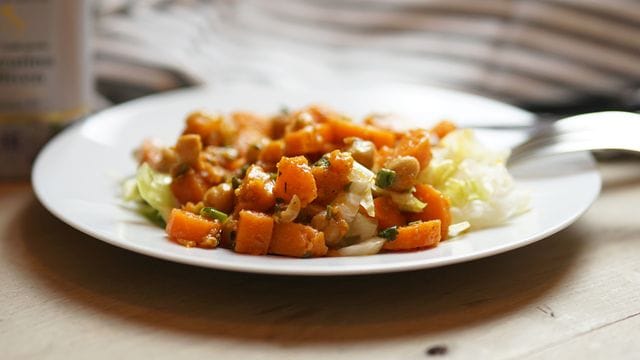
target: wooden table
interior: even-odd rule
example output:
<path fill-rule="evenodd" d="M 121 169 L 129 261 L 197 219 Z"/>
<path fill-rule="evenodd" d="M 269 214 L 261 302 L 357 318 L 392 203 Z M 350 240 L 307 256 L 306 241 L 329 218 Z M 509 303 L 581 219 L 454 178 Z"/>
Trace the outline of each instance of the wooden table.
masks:
<path fill-rule="evenodd" d="M 638 159 L 599 163 L 604 179 L 603 192 L 592 208 L 575 224 L 556 235 L 525 248 L 473 262 L 429 270 L 383 275 L 315 278 L 254 275 L 203 269 L 149 258 L 102 243 L 67 226 L 47 212 L 35 198 L 28 184 L 0 184 L 0 358 L 44 358 L 273 359 L 302 358 L 321 359 L 530 358 L 638 358 L 640 352 L 640 164 Z"/>

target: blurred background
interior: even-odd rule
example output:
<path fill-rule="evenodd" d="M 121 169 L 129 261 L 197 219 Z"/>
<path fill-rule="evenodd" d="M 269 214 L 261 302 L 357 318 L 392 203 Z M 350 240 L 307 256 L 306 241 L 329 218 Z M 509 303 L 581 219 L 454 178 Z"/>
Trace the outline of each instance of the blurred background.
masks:
<path fill-rule="evenodd" d="M 235 82 L 252 82 L 287 88 L 327 87 L 334 82 L 396 81 L 437 86 L 461 90 L 504 101 L 541 114 L 561 115 L 609 109 L 637 110 L 640 106 L 640 0 L 269 0 L 96 0 L 92 1 L 0 0 L 0 162 L 27 163 L 36 155 L 38 143 L 50 136 L 50 126 L 40 131 L 32 124 L 55 123 L 54 131 L 92 111 L 149 94 L 202 84 L 221 86 Z M 48 67 L 49 77 L 31 76 L 37 67 Z M 38 85 L 38 97 L 25 101 Z M 33 51 L 49 54 L 36 59 Z M 44 43 L 49 47 L 33 48 Z M 3 171 L 0 177 L 12 176 Z M 30 28 L 27 23 L 40 24 Z"/>
<path fill-rule="evenodd" d="M 312 0 L 138 1 L 98 0 L 95 47 L 97 56 L 96 71 L 99 89 L 111 99 L 118 100 L 125 84 L 142 92 L 197 83 L 219 83 L 242 80 L 265 82 L 290 87 L 309 86 L 339 78 L 354 80 L 394 80 L 449 87 L 488 96 L 536 111 L 567 112 L 592 108 L 637 106 L 640 80 L 640 2 L 619 0 Z"/>

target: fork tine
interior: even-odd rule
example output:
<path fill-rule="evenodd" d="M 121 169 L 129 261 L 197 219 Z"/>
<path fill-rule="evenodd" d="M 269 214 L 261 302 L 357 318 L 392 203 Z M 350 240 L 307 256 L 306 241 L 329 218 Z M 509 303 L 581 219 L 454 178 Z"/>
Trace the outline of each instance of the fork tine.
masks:
<path fill-rule="evenodd" d="M 594 130 L 578 132 L 572 132 L 550 133 L 534 137 L 518 146 L 512 149 L 511 155 L 507 162 L 510 165 L 521 160 L 535 156 L 547 156 L 555 154 L 594 150 L 623 150 L 635 152 L 640 152 L 640 141 L 637 139 L 640 134 L 640 126 L 637 126 L 632 129 L 628 129 L 624 132 L 616 132 L 609 130 L 599 132 Z"/>

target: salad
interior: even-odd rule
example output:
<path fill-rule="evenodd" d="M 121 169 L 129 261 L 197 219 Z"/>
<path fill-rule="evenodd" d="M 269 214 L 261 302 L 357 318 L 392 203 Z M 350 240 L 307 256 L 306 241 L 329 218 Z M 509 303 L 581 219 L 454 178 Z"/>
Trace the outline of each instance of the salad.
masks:
<path fill-rule="evenodd" d="M 187 116 L 183 132 L 171 147 L 147 139 L 135 153 L 139 164 L 136 176 L 124 182 L 124 198 L 143 215 L 165 228 L 169 240 L 188 247 L 213 248 L 223 247 L 242 254 L 263 255 L 269 254 L 303 258 L 309 257 L 370 255 L 384 252 L 428 249 L 465 231 L 501 224 L 528 209 L 529 201 L 527 194 L 517 189 L 505 166 L 509 151 L 494 151 L 480 144 L 470 129 L 459 129 L 450 121 L 442 121 L 427 129 L 395 130 L 385 116 L 371 115 L 356 123 L 339 112 L 319 106 L 310 106 L 294 111 L 284 109 L 273 117 L 244 112 L 235 112 L 227 115 L 195 112 Z"/>

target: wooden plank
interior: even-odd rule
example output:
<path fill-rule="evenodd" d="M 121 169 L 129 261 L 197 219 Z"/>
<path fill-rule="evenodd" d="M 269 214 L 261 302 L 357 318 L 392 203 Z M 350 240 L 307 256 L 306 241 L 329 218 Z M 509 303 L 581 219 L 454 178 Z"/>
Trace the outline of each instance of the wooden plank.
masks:
<path fill-rule="evenodd" d="M 0 190 L 0 346 L 4 358 L 47 358 L 90 357 L 94 358 L 151 357 L 161 359 L 190 358 L 307 359 L 421 359 L 435 357 L 427 352 L 445 352 L 448 359 L 480 358 L 507 359 L 528 356 L 535 358 L 607 356 L 607 346 L 620 346 L 610 354 L 625 358 L 640 351 L 640 344 L 636 344 L 640 303 L 640 224 L 635 220 L 640 199 L 640 172 L 635 162 L 605 165 L 605 190 L 591 210 L 569 229 L 531 246 L 487 259 L 442 268 L 406 273 L 356 277 L 312 278 L 251 275 L 208 270 L 161 261 L 115 248 L 75 231 L 50 215 L 36 202 L 28 186 Z M 596 350 L 585 345 L 598 344 Z"/>
<path fill-rule="evenodd" d="M 533 360 L 537 359 L 562 359 L 575 358 L 576 355 L 583 354 L 590 359 L 613 359 L 638 358 L 638 337 L 640 334 L 640 313 L 638 313 L 613 323 L 587 332 L 579 335 L 567 341 L 556 344 L 540 351 L 535 351 L 524 358 Z"/>

